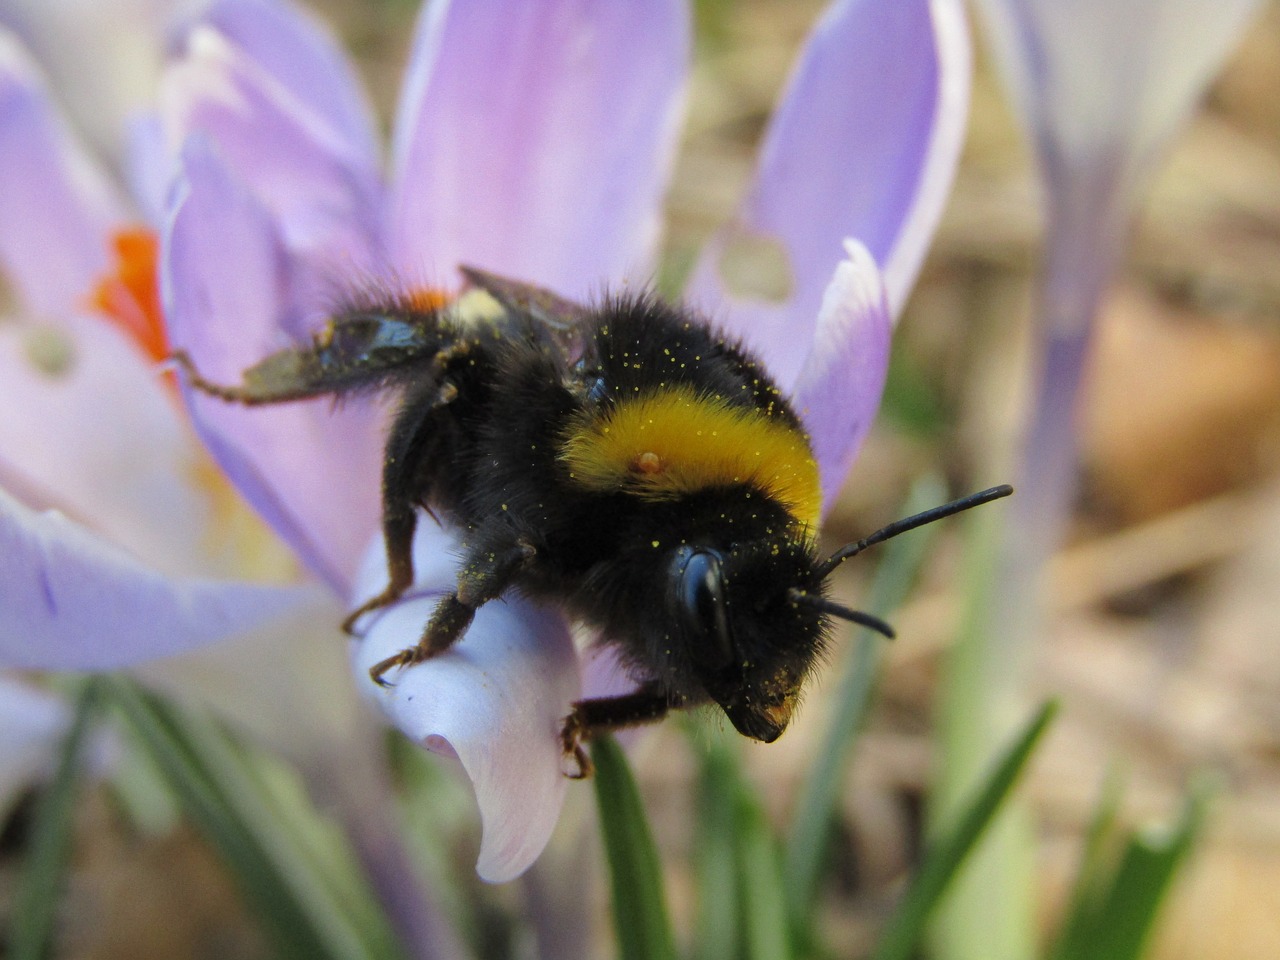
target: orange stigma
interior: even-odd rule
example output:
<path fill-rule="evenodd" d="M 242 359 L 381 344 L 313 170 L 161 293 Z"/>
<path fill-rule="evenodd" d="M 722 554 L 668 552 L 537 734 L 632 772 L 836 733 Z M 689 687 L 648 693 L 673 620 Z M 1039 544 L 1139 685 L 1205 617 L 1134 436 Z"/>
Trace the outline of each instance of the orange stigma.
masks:
<path fill-rule="evenodd" d="M 131 337 L 149 358 L 158 361 L 166 359 L 170 353 L 160 302 L 157 266 L 158 256 L 158 238 L 152 229 L 141 226 L 128 226 L 116 231 L 111 238 L 114 261 L 107 274 L 102 277 L 92 292 L 90 304 Z"/>

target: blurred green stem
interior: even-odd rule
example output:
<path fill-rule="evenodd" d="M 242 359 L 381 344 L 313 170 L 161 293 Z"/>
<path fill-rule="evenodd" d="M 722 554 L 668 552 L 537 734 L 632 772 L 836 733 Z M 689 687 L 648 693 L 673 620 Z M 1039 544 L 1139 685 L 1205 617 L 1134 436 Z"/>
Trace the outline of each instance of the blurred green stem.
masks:
<path fill-rule="evenodd" d="M 948 658 L 940 724 L 941 770 L 929 814 L 934 825 L 950 816 L 991 758 L 992 746 L 1008 736 L 1023 708 L 1032 657 L 1044 631 L 1041 585 L 1046 563 L 1061 539 L 1076 492 L 1077 454 L 1076 431 L 1080 391 L 1098 310 L 1122 253 L 1133 207 L 1132 188 L 1106 158 L 1073 170 L 1049 169 L 1045 178 L 1049 193 L 1045 261 L 1035 319 L 1037 364 L 1033 406 L 1020 453 L 1002 459 L 1016 463 L 1016 493 L 1007 510 L 986 510 L 971 518 L 966 605 L 958 638 Z M 935 946 L 941 960 L 1028 960 L 1035 955 L 1035 886 L 1031 825 L 1026 807 L 1016 803 L 1008 807 L 960 877 L 937 919 Z"/>
<path fill-rule="evenodd" d="M 14 960 L 41 960 L 54 954 L 55 928 L 72 845 L 76 801 L 86 749 L 100 701 L 100 684 L 91 677 L 81 686 L 71 726 L 63 742 L 56 772 L 37 803 L 26 859 L 12 898 L 10 927 L 3 955 Z"/>

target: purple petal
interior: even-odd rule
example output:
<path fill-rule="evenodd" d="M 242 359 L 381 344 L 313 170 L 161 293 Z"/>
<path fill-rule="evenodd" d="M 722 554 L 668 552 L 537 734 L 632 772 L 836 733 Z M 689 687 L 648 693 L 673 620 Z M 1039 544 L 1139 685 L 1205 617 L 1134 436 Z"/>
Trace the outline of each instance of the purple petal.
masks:
<path fill-rule="evenodd" d="M 682 111 L 689 42 L 688 12 L 677 0 L 602 4 L 579 0 L 550 0 L 513 4 L 482 0 L 453 0 L 428 4 L 421 19 L 396 124 L 392 258 L 402 276 L 414 282 L 450 279 L 459 262 L 545 285 L 573 298 L 597 292 L 604 281 L 646 280 L 658 237 L 660 209 Z"/>
<path fill-rule="evenodd" d="M 164 26 L 176 7 L 188 0 L 113 0 L 103 3 L 74 0 L 3 0 L 0 4 L 0 21 L 12 26 L 48 74 L 50 88 L 55 90 L 74 127 L 103 155 L 115 163 L 120 157 L 120 133 L 129 115 L 152 101 L 162 64 Z"/>
<path fill-rule="evenodd" d="M 58 697 L 0 673 L 0 794 L 0 821 L 6 818 L 12 801 L 22 788 L 51 774 L 56 764 L 55 750 L 71 724 L 70 710 Z"/>
<path fill-rule="evenodd" d="M 35 513 L 0 489 L 0 665 L 21 669 L 108 670 L 186 651 L 244 631 L 291 612 L 314 597 L 314 588 L 279 588 L 201 579 L 176 579 L 151 569 L 55 512 Z"/>
<path fill-rule="evenodd" d="M 98 319 L 73 317 L 57 329 L 9 323 L 0 329 L 0 457 L 6 477 L 22 477 L 21 486 L 40 491 L 37 503 L 54 504 L 151 565 L 179 576 L 210 572 L 206 538 L 212 515 L 210 500 L 201 496 L 194 482 L 202 451 L 157 371 L 124 336 Z"/>
<path fill-rule="evenodd" d="M 883 280 L 869 251 L 856 241 L 845 241 L 848 258 L 839 265 L 824 294 L 812 345 L 793 390 L 792 400 L 808 432 L 820 470 L 825 513 L 831 507 L 877 411 L 887 373 L 892 324 Z"/>
<path fill-rule="evenodd" d="M 428 749 L 459 760 L 474 786 L 484 829 L 477 871 L 488 882 L 505 882 L 521 874 L 543 850 L 558 819 L 566 790 L 559 732 L 580 687 L 577 658 L 565 621 L 558 615 L 514 595 L 483 606 L 465 636 L 453 648 L 427 662 L 389 674 L 390 688 L 376 687 L 367 675 L 371 665 L 417 642 L 439 595 L 455 583 L 454 541 L 433 525 L 426 525 L 415 541 L 416 595 L 384 611 L 353 650 L 353 665 L 359 682 L 398 728 Z M 357 598 L 373 595 L 387 583 L 380 542 L 358 581 Z"/>
<path fill-rule="evenodd" d="M 1129 0 L 1123 4 L 1099 0 L 1077 0 L 1068 6 L 1043 0 L 987 0 L 978 5 L 1011 94 L 1050 174 L 1059 176 L 1077 165 L 1126 168 L 1119 177 L 1131 191 L 1163 154 L 1165 145 L 1183 122 L 1262 6 L 1259 0 Z"/>
<path fill-rule="evenodd" d="M 746 243 L 774 245 L 781 291 L 767 304 L 756 297 L 751 310 L 729 311 L 729 326 L 759 347 L 772 368 L 786 379 L 797 370 L 825 288 L 847 236 L 861 240 L 883 270 L 891 310 L 896 316 L 911 288 L 949 188 L 966 125 L 970 66 L 967 33 L 959 0 L 842 0 L 828 10 L 811 37 L 763 144 L 755 182 L 733 224 L 705 252 L 691 287 L 692 297 L 707 302 L 750 300 L 753 291 L 728 289 L 719 267 Z M 768 337 L 754 327 L 764 322 Z"/>
<path fill-rule="evenodd" d="M 203 13 L 200 19 L 216 28 L 266 71 L 296 98 L 321 115 L 344 136 L 358 155 L 373 158 L 379 154 L 372 123 L 372 112 L 350 63 L 326 25 L 294 3 L 257 0 L 222 0 Z"/>
<path fill-rule="evenodd" d="M 81 305 L 108 264 L 108 229 L 124 220 L 122 208 L 103 173 L 69 131 L 47 95 L 37 68 L 11 35 L 0 29 L 0 270 L 7 275 L 28 311 L 53 319 Z"/>
<path fill-rule="evenodd" d="M 344 593 L 366 544 L 379 524 L 380 411 L 362 401 L 349 401 L 337 410 L 328 399 L 247 410 L 206 396 L 187 393 L 194 423 L 218 462 L 256 508 L 315 572 Z M 165 310 L 174 347 L 187 349 L 203 373 L 212 380 L 238 383 L 242 371 L 272 352 L 290 345 L 285 329 L 302 329 L 291 262 L 267 212 L 231 175 L 203 141 L 195 137 L 183 154 L 184 179 L 177 185 L 162 254 L 161 271 Z"/>
<path fill-rule="evenodd" d="M 130 194 L 139 209 L 144 222 L 153 225 L 162 224 L 169 189 L 176 176 L 177 159 L 168 145 L 159 115 L 153 111 L 141 111 L 130 118 L 125 128 L 125 173 Z"/>
<path fill-rule="evenodd" d="M 293 249 L 312 253 L 323 261 L 318 270 L 369 271 L 379 259 L 374 254 L 382 198 L 375 155 L 354 146 L 334 125 L 211 26 L 198 26 L 188 35 L 186 56 L 166 72 L 161 90 L 161 112 L 171 149 L 176 149 L 198 130 L 216 144 L 219 155 L 277 219 L 285 242 Z"/>
<path fill-rule="evenodd" d="M 616 646 L 599 642 L 597 637 L 597 642 L 592 644 L 582 656 L 582 686 L 584 698 L 602 698 L 619 696 L 636 691 L 639 685 L 630 675 L 621 660 Z"/>
<path fill-rule="evenodd" d="M 233 723 L 236 728 L 293 761 L 310 765 L 352 749 L 360 729 L 378 727 L 351 680 L 347 637 L 339 628 L 344 612 L 336 595 L 316 587 L 298 608 L 255 629 L 178 656 L 133 666 L 129 674 L 155 689 L 166 692 L 188 705 L 202 707 Z"/>

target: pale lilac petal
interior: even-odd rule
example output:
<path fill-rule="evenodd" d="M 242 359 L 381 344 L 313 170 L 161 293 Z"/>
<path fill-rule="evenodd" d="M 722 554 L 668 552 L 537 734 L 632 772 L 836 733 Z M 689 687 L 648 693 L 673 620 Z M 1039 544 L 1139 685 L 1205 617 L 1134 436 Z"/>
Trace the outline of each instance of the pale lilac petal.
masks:
<path fill-rule="evenodd" d="M 0 821 L 4 820 L 11 804 L 19 792 L 32 783 L 50 775 L 56 764 L 56 749 L 70 727 L 71 717 L 68 707 L 60 698 L 0 673 Z"/>
<path fill-rule="evenodd" d="M 191 6 L 204 0 L 0 0 L 0 21 L 12 26 L 48 73 L 52 90 L 56 90 L 76 129 L 82 132 L 94 147 L 113 162 L 120 160 L 120 134 L 127 117 L 151 102 L 162 65 L 164 30 L 173 12 L 181 6 Z"/>
<path fill-rule="evenodd" d="M 125 134 L 125 173 L 128 189 L 143 222 L 157 226 L 162 223 L 169 189 L 177 173 L 177 157 L 169 148 L 160 118 L 154 110 L 140 112 L 129 119 Z"/>
<path fill-rule="evenodd" d="M 320 114 L 347 139 L 358 154 L 372 158 L 378 155 L 371 109 L 351 65 L 327 26 L 295 3 L 264 0 L 221 0 L 202 13 L 201 20 L 212 25 L 266 71 L 295 97 Z"/>
<path fill-rule="evenodd" d="M 214 143 L 220 156 L 277 219 L 285 243 L 294 250 L 310 252 L 325 262 L 319 269 L 370 271 L 379 259 L 375 254 L 382 200 L 376 156 L 354 146 L 329 120 L 281 84 L 271 73 L 211 26 L 200 25 L 186 37 L 186 55 L 166 73 L 161 90 L 161 114 L 170 148 L 176 152 L 194 131 L 202 133 Z"/>
<path fill-rule="evenodd" d="M 728 326 L 759 347 L 770 367 L 786 379 L 798 369 L 827 283 L 847 236 L 861 240 L 881 267 L 893 315 L 899 312 L 913 283 L 950 185 L 966 126 L 970 63 L 967 32 L 959 0 L 842 0 L 831 7 L 812 35 L 764 142 L 754 183 L 732 225 L 709 245 L 691 282 L 690 297 L 707 304 L 729 301 Z M 769 299 L 751 296 L 756 291 L 730 289 L 719 270 L 725 258 L 732 258 L 746 241 L 773 249 L 781 288 Z"/>
<path fill-rule="evenodd" d="M 66 126 L 48 96 L 38 69 L 9 33 L 0 28 L 0 272 L 7 276 L 27 310 L 55 319 L 82 304 L 108 263 L 108 230 L 123 221 L 123 209 L 107 179 Z"/>
<path fill-rule="evenodd" d="M 505 882 L 521 874 L 543 850 L 559 817 L 566 789 L 559 733 L 581 686 L 575 651 L 563 617 L 514 595 L 484 605 L 466 635 L 449 651 L 425 663 L 387 675 L 391 688 L 378 688 L 367 676 L 370 666 L 417 641 L 440 593 L 454 586 L 456 571 L 452 539 L 433 525 L 425 525 L 415 542 L 416 595 L 376 616 L 363 639 L 353 647 L 353 665 L 359 682 L 398 728 L 428 749 L 459 760 L 474 786 L 484 832 L 476 871 L 488 882 Z M 373 595 L 387 583 L 380 542 L 358 583 L 357 598 Z"/>
<path fill-rule="evenodd" d="M 57 513 L 31 511 L 0 489 L 0 665 L 20 669 L 109 670 L 189 650 L 247 630 L 291 612 L 314 595 L 315 587 L 268 587 L 233 582 L 174 577 L 148 567 Z"/>
<path fill-rule="evenodd" d="M 1045 162 L 1057 168 L 1065 159 L 1074 164 L 1132 165 L 1122 178 L 1131 180 L 1158 158 L 1167 140 L 1181 124 L 1261 6 L 1260 0 L 1079 0 L 1068 5 L 1048 0 L 985 0 L 977 5 L 986 16 L 995 51 L 1015 100 Z"/>
<path fill-rule="evenodd" d="M 812 345 L 793 389 L 792 400 L 808 432 L 819 467 L 823 491 L 824 512 L 830 509 L 877 412 L 887 373 L 892 325 L 883 279 L 869 251 L 856 241 L 846 241 L 847 259 L 839 265 L 824 294 Z"/>
<path fill-rule="evenodd" d="M 0 326 L 0 463 L 8 464 L 4 474 L 22 476 L 25 486 L 43 491 L 37 502 L 54 504 L 150 564 L 178 576 L 209 572 L 206 536 L 212 514 L 210 501 L 201 495 L 194 482 L 202 451 L 159 373 L 121 333 L 95 318 L 71 317 L 57 329 L 13 323 Z"/>
<path fill-rule="evenodd" d="M 379 518 L 380 411 L 362 401 L 350 401 L 336 409 L 328 399 L 246 410 L 203 395 L 187 394 L 194 423 L 218 462 L 255 507 L 318 574 L 344 593 Z M 272 352 L 291 345 L 285 330 L 303 331 L 291 264 L 268 213 L 229 173 L 205 142 L 195 137 L 183 154 L 184 179 L 177 185 L 163 248 L 162 281 L 165 308 L 174 347 L 188 350 L 203 373 L 213 380 L 238 383 L 242 371 Z"/>
<path fill-rule="evenodd" d="M 347 637 L 340 628 L 344 612 L 337 596 L 318 587 L 308 594 L 307 601 L 285 615 L 228 639 L 174 657 L 142 663 L 131 669 L 130 674 L 153 688 L 172 695 L 181 702 L 211 710 L 263 744 L 298 762 L 315 764 L 319 758 L 350 749 L 354 729 L 378 726 L 351 680 Z"/>
<path fill-rule="evenodd" d="M 583 698 L 603 698 L 623 695 L 636 691 L 639 685 L 629 674 L 621 660 L 616 645 L 603 644 L 598 642 L 590 642 L 581 660 Z"/>
<path fill-rule="evenodd" d="M 677 0 L 604 4 L 581 0 L 543 0 L 514 4 L 485 0 L 444 0 L 427 4 L 420 23 L 396 124 L 394 221 L 391 225 L 393 260 L 400 274 L 414 281 L 452 281 L 457 263 L 466 263 L 545 285 L 570 298 L 597 293 L 604 281 L 648 281 L 659 230 L 659 213 L 683 106 L 682 91 L 689 53 L 688 10 Z"/>

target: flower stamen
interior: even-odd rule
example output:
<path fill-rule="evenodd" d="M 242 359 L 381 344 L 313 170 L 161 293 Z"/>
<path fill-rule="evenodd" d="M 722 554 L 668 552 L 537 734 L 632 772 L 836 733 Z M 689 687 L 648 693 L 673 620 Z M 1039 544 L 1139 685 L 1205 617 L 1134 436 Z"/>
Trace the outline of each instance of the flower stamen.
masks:
<path fill-rule="evenodd" d="M 170 351 L 160 300 L 157 266 L 158 258 L 158 239 L 154 231 L 146 226 L 124 226 L 110 237 L 115 260 L 107 273 L 99 280 L 90 297 L 91 306 L 130 337 L 147 357 L 158 362 L 168 357 Z"/>

